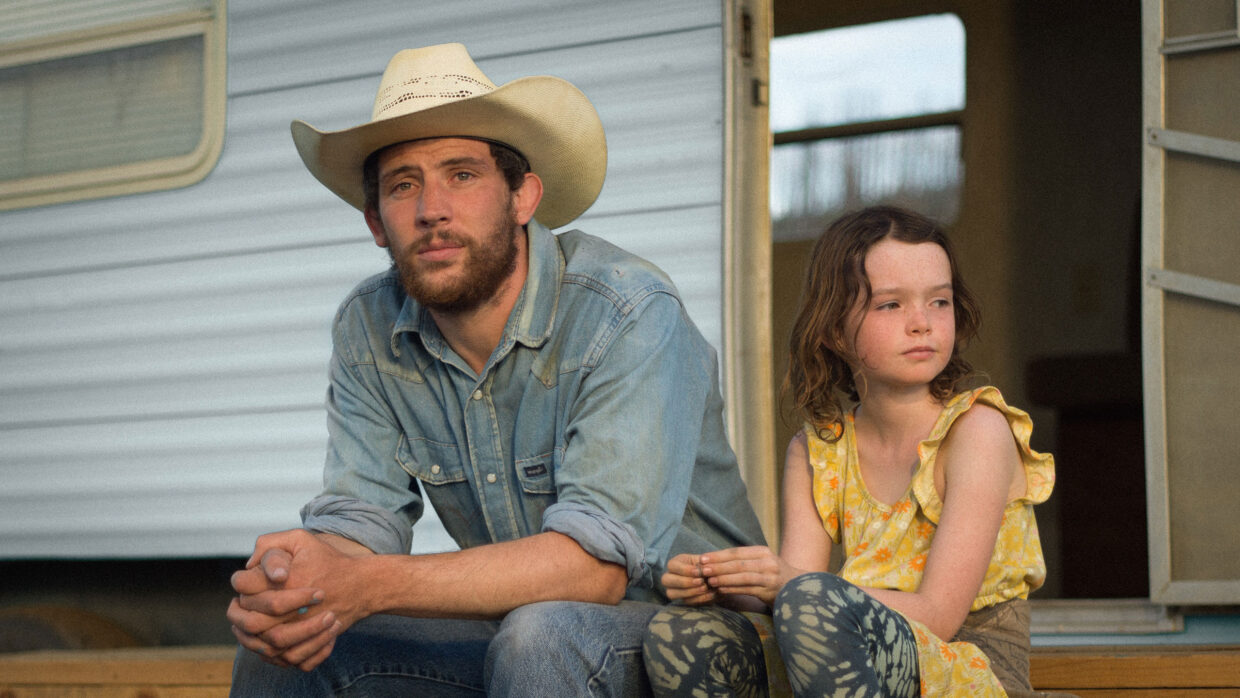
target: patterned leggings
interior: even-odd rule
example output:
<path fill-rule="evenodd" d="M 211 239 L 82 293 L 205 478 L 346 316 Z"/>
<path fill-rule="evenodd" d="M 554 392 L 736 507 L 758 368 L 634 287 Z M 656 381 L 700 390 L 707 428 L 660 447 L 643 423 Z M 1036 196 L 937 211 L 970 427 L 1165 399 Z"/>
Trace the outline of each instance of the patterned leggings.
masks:
<path fill-rule="evenodd" d="M 918 696 L 920 687 L 916 639 L 909 625 L 901 616 L 842 578 L 828 573 L 811 573 L 795 578 L 784 587 L 776 598 L 773 615 L 776 636 L 792 688 L 797 696 Z"/>
<path fill-rule="evenodd" d="M 714 606 L 692 607 L 668 606 L 656 614 L 649 623 L 643 647 L 643 661 L 656 696 L 691 696 L 695 698 L 725 698 L 731 696 L 742 698 L 765 698 L 767 694 L 767 676 L 761 641 L 752 623 L 742 614 Z"/>
<path fill-rule="evenodd" d="M 838 576 L 813 572 L 790 581 L 776 598 L 773 615 L 775 635 L 787 672 L 787 680 L 796 696 L 918 696 L 920 688 L 916 640 L 907 622 L 899 615 Z M 767 695 L 767 676 L 760 638 L 752 623 L 743 615 L 717 607 L 672 607 L 663 608 L 651 621 L 643 648 L 644 661 L 656 696 L 691 696 L 698 698 L 721 696 L 758 697 Z"/>

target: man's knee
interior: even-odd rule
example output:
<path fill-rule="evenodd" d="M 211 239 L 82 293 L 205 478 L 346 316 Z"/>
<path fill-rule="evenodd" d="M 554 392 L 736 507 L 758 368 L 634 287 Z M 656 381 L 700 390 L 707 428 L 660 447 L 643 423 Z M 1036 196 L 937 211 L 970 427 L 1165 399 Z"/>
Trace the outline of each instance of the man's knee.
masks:
<path fill-rule="evenodd" d="M 548 653 L 568 644 L 560 637 L 569 626 L 560 625 L 569 613 L 560 602 L 546 602 L 517 607 L 505 617 L 488 651 L 488 655 L 501 659 L 511 658 L 515 661 L 537 661 Z"/>
<path fill-rule="evenodd" d="M 513 661 L 528 665 L 582 658 L 589 659 L 596 646 L 624 641 L 611 632 L 615 625 L 611 617 L 617 607 L 580 602 L 548 601 L 517 607 L 506 616 L 490 646 L 488 659 Z"/>
<path fill-rule="evenodd" d="M 617 606 L 577 602 L 552 601 L 532 604 L 515 609 L 507 615 L 488 649 L 485 673 L 489 687 L 505 686 L 566 685 L 586 686 L 594 695 L 626 695 L 645 694 L 649 689 L 633 692 L 633 688 L 646 685 L 641 664 L 641 644 L 649 618 L 659 608 L 651 604 L 623 603 Z"/>

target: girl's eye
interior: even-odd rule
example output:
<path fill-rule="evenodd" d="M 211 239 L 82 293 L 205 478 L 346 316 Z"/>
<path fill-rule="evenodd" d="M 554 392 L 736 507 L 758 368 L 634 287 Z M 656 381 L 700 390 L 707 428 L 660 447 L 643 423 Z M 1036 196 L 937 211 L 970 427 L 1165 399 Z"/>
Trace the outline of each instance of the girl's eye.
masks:
<path fill-rule="evenodd" d="M 879 304 L 876 309 L 879 310 L 890 310 L 894 309 L 898 307 L 897 303 L 893 301 L 883 303 Z"/>

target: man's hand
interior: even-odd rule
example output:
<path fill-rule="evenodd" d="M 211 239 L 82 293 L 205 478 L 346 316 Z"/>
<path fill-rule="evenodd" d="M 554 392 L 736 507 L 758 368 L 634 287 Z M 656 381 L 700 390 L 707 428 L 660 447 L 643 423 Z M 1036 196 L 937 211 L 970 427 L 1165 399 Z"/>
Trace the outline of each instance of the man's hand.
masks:
<path fill-rule="evenodd" d="M 233 574 L 232 585 L 239 595 L 231 601 L 227 615 L 239 643 L 272 664 L 310 671 L 330 655 L 337 635 L 363 615 L 339 582 L 348 576 L 341 574 L 350 559 L 303 529 L 261 536 L 245 569 Z"/>

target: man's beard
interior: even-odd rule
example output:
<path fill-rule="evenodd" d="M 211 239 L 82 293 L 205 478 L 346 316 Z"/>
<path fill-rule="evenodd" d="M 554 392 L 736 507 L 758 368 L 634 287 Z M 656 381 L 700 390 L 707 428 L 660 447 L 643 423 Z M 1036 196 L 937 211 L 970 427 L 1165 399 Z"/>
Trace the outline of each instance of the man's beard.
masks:
<path fill-rule="evenodd" d="M 515 230 L 517 226 L 514 212 L 510 208 L 501 217 L 491 234 L 481 241 L 462 239 L 449 232 L 431 232 L 398 252 L 388 246 L 388 251 L 406 293 L 424 307 L 436 312 L 448 314 L 465 312 L 475 309 L 495 296 L 499 289 L 516 268 L 518 250 Z M 433 282 L 416 267 L 416 252 L 433 238 L 449 241 L 462 246 L 466 254 L 461 273 L 454 278 Z M 440 265 L 431 263 L 432 268 Z"/>

